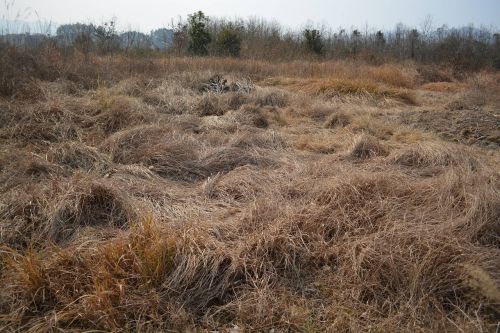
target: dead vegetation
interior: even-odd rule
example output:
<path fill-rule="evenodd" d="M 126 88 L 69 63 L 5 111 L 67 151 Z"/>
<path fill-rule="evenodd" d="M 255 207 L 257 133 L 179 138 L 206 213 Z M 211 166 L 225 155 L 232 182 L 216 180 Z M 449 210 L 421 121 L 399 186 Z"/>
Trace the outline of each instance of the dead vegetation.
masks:
<path fill-rule="evenodd" d="M 500 156 L 494 140 L 497 74 L 485 72 L 461 82 L 442 68 L 390 65 L 376 66 L 343 62 L 273 64 L 262 61 L 202 58 L 161 58 L 145 67 L 118 56 L 73 63 L 55 77 L 35 73 L 28 62 L 26 76 L 11 66 L 0 87 L 5 98 L 0 101 L 0 331 L 224 331 L 235 330 L 273 332 L 398 331 L 402 332 L 469 331 L 495 332 L 498 326 L 500 282 Z M 436 128 L 453 133 L 474 122 L 474 131 L 488 133 L 488 146 L 461 140 L 453 143 Z M 10 80 L 39 80 L 44 97 L 28 98 L 9 85 Z M 449 105 L 454 99 L 465 103 L 461 109 Z M 103 73 L 99 81 L 91 75 L 96 69 Z"/>
<path fill-rule="evenodd" d="M 369 135 L 363 134 L 355 138 L 353 142 L 352 146 L 350 150 L 350 156 L 354 158 L 361 159 L 365 159 L 377 156 L 384 156 L 388 155 L 387 149 L 375 138 Z"/>

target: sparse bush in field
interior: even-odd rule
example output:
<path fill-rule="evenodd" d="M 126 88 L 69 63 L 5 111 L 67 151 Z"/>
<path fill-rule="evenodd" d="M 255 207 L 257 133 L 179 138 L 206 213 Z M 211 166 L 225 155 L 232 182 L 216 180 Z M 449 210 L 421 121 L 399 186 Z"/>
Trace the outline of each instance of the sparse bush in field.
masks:
<path fill-rule="evenodd" d="M 94 43 L 92 39 L 92 37 L 90 33 L 82 32 L 76 36 L 74 43 L 75 48 L 79 51 L 86 55 L 87 55 L 92 51 L 94 47 Z"/>
<path fill-rule="evenodd" d="M 493 59 L 493 66 L 496 70 L 500 70 L 500 55 L 499 55 Z"/>
<path fill-rule="evenodd" d="M 182 54 L 188 49 L 189 43 L 189 39 L 188 26 L 189 25 L 180 23 L 174 28 L 173 37 L 173 47 L 174 51 L 178 54 Z"/>
<path fill-rule="evenodd" d="M 189 41 L 188 51 L 193 54 L 203 56 L 208 54 L 208 45 L 211 41 L 211 37 L 207 29 L 207 25 L 209 21 L 208 16 L 207 18 L 201 10 L 189 16 L 188 21 L 188 32 L 190 40 Z"/>
<path fill-rule="evenodd" d="M 43 93 L 34 81 L 37 79 L 52 79 L 53 73 L 49 72 L 49 66 L 44 66 L 40 63 L 40 59 L 32 52 L 22 50 L 4 43 L 0 42 L 0 96 L 11 97 L 15 97 L 19 94 L 19 98 L 23 98 L 33 100 L 43 97 Z"/>
<path fill-rule="evenodd" d="M 225 56 L 239 57 L 241 50 L 241 39 L 238 34 L 237 30 L 231 26 L 229 26 L 220 32 L 217 38 L 216 45 L 219 54 Z"/>
<path fill-rule="evenodd" d="M 99 52 L 104 54 L 111 53 L 118 51 L 120 47 L 119 42 L 119 38 L 117 34 L 116 26 L 116 22 L 114 20 L 110 20 L 112 21 L 106 22 L 102 25 L 95 27 L 93 34 L 97 40 L 97 45 Z"/>
<path fill-rule="evenodd" d="M 322 36 L 319 30 L 313 29 L 305 29 L 303 33 L 304 39 L 305 37 L 304 44 L 306 49 L 310 52 L 320 55 L 324 52 L 324 45 L 323 41 Z"/>

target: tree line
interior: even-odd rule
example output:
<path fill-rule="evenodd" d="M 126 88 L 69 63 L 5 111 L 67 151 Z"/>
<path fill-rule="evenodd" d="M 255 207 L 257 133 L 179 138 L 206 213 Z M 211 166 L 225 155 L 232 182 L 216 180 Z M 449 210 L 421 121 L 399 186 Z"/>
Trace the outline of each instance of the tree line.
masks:
<path fill-rule="evenodd" d="M 153 50 L 177 55 L 216 56 L 292 60 L 307 58 L 330 59 L 360 59 L 376 63 L 392 61 L 412 60 L 420 63 L 447 64 L 459 70 L 474 70 L 487 67 L 500 68 L 500 34 L 492 29 L 472 27 L 452 28 L 445 26 L 434 28 L 430 20 L 426 20 L 418 29 L 399 24 L 390 31 L 359 29 L 354 28 L 349 30 L 341 28 L 335 30 L 324 27 L 309 27 L 299 30 L 286 29 L 279 23 L 256 18 L 244 20 L 240 19 L 232 20 L 208 17 L 203 12 L 199 11 L 188 16 L 187 20 L 180 20 L 169 28 L 159 29 L 147 34 L 135 31 L 118 32 L 114 20 L 98 25 L 79 23 L 59 26 L 55 36 L 43 36 L 42 40 L 49 38 L 57 43 L 59 47 L 72 48 L 84 53 L 96 52 L 103 54 L 127 51 L 138 52 L 142 54 Z"/>

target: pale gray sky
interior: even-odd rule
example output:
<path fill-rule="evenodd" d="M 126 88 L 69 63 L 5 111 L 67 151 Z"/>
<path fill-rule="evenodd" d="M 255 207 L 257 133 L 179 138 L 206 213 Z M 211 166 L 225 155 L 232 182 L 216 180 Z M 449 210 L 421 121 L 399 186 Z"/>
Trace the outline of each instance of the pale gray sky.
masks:
<path fill-rule="evenodd" d="M 328 25 L 333 28 L 341 26 L 347 28 L 354 27 L 363 28 L 367 25 L 374 28 L 391 28 L 398 22 L 417 27 L 430 14 L 435 26 L 445 24 L 452 26 L 459 26 L 471 24 L 500 27 L 500 0 L 356 0 L 306 0 L 290 0 L 286 1 L 266 0 L 241 1 L 235 0 L 215 0 L 207 1 L 185 0 L 176 1 L 168 0 L 143 0 L 139 1 L 121 0 L 15 0 L 15 12 L 28 9 L 32 13 L 36 11 L 41 18 L 58 23 L 93 22 L 99 23 L 112 17 L 116 17 L 121 28 L 131 28 L 143 31 L 169 25 L 172 18 L 183 17 L 197 10 L 203 10 L 208 16 L 227 17 L 232 18 L 237 17 L 246 18 L 255 16 L 278 21 L 288 27 L 300 27 L 309 22 Z M 5 6 L 1 3 L 0 10 L 5 15 Z M 36 15 L 32 14 L 29 20 L 36 19 Z M 13 10 L 6 16 L 12 16 Z"/>

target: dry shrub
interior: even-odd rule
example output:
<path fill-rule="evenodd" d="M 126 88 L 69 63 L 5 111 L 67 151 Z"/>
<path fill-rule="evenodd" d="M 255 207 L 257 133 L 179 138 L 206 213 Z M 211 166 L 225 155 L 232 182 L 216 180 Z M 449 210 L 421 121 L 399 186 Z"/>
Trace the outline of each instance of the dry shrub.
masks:
<path fill-rule="evenodd" d="M 363 134 L 356 137 L 353 142 L 352 146 L 350 149 L 349 155 L 354 158 L 361 159 L 365 159 L 377 156 L 388 156 L 388 151 L 379 141 L 379 140 L 372 136 L 367 134 Z"/>
<path fill-rule="evenodd" d="M 58 75 L 52 66 L 44 66 L 41 62 L 41 58 L 34 54 L 0 42 L 0 96 L 11 97 L 22 100 L 24 99 L 34 101 L 44 98 L 43 92 L 36 83 L 36 79 L 49 80 L 53 80 Z"/>
<path fill-rule="evenodd" d="M 327 128 L 344 127 L 350 124 L 351 120 L 351 116 L 348 113 L 339 111 L 338 112 L 332 113 L 327 119 L 324 124 L 324 127 Z"/>
<path fill-rule="evenodd" d="M 135 212 L 132 204 L 127 195 L 103 179 L 92 179 L 78 174 L 68 183 L 66 191 L 58 201 L 51 218 L 49 234 L 51 239 L 59 243 L 66 243 L 71 240 L 75 233 L 81 228 L 89 227 L 94 228 L 126 228 L 135 218 Z"/>
<path fill-rule="evenodd" d="M 87 171 L 93 171 L 104 172 L 110 169 L 112 163 L 108 155 L 101 153 L 97 148 L 88 146 L 81 142 L 74 141 L 70 141 L 50 147 L 47 156 L 48 160 L 54 163 L 65 166 L 72 169 L 81 169 Z"/>
<path fill-rule="evenodd" d="M 451 329 L 458 314 L 470 315 L 477 310 L 476 302 L 482 300 L 484 307 L 479 315 L 484 317 L 478 325 L 493 323 L 485 312 L 495 308 L 494 299 L 486 291 L 496 290 L 494 258 L 495 248 L 479 248 L 449 229 L 454 216 L 462 208 L 440 203 L 436 199 L 441 190 L 415 183 L 408 176 L 382 173 L 341 176 L 328 182 L 320 178 L 305 196 L 288 201 L 278 193 L 257 199 L 234 225 L 225 223 L 190 225 L 180 230 L 170 229 L 169 224 L 149 222 L 131 230 L 125 237 L 48 252 L 37 270 L 30 273 L 21 254 L 7 274 L 15 291 L 22 296 L 18 304 L 4 303 L 6 307 L 22 305 L 40 311 L 38 316 L 20 316 L 29 326 L 42 325 L 58 316 L 58 328 L 98 327 L 102 329 L 135 328 L 147 321 L 155 328 L 176 329 L 197 320 L 210 327 L 220 327 L 238 323 L 251 330 L 278 328 L 312 328 L 311 316 L 325 320 L 328 324 L 319 324 L 318 328 L 365 328 L 367 319 L 376 328 L 399 327 L 409 332 L 417 326 L 423 330 Z M 253 182 L 255 168 L 237 168 L 213 182 L 207 192 L 244 200 L 255 196 L 254 191 L 271 189 Z M 36 299 L 32 285 L 43 289 L 44 295 L 56 295 L 56 298 Z M 75 313 L 79 313 L 79 322 L 73 321 Z M 422 201 L 428 209 L 422 211 Z M 176 309 L 174 304 L 184 304 Z"/>

